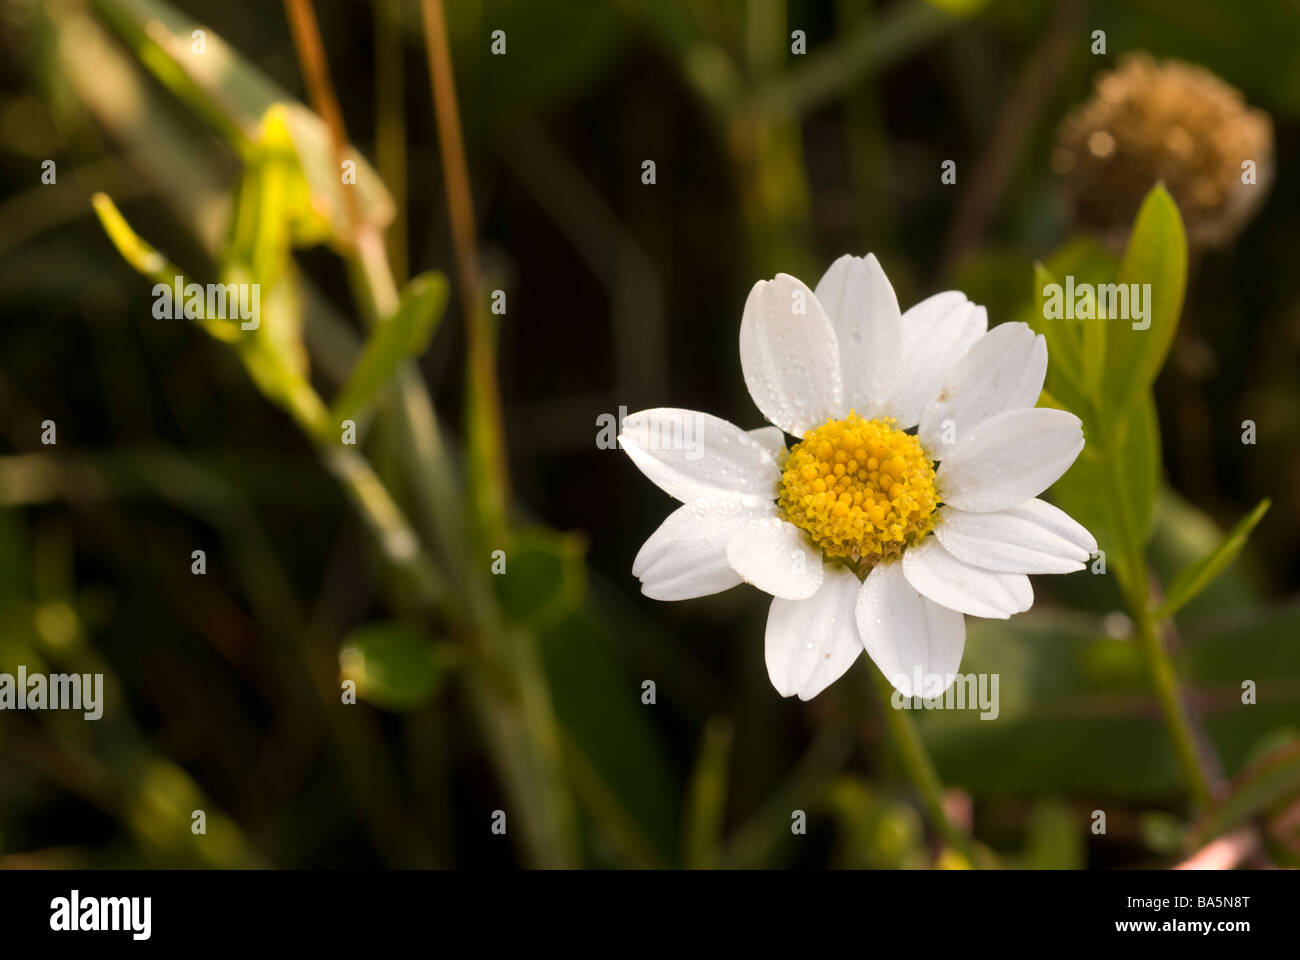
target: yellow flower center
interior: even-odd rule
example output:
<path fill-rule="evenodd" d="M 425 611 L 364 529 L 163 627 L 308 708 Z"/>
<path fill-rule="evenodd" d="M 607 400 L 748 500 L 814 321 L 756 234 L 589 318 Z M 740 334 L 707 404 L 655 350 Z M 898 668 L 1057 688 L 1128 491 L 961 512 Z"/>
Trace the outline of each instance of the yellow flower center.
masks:
<path fill-rule="evenodd" d="M 934 484 L 935 470 L 916 437 L 896 428 L 892 418 L 865 420 L 851 412 L 845 420 L 831 420 L 807 433 L 790 451 L 784 466 L 778 504 L 786 519 L 807 532 L 827 559 L 840 559 L 856 568 L 860 576 L 878 563 L 898 559 L 905 547 L 915 545 L 931 530 L 939 500 Z"/>

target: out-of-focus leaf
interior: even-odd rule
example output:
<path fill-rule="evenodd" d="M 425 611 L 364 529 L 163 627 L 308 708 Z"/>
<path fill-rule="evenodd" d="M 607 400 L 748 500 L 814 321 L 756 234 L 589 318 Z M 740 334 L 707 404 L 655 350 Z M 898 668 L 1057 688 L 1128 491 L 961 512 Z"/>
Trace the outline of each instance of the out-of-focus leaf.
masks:
<path fill-rule="evenodd" d="M 1187 279 L 1187 245 L 1181 216 L 1173 199 L 1162 185 L 1156 185 L 1140 206 L 1127 248 L 1116 275 L 1116 283 L 1121 286 L 1150 285 L 1145 329 L 1133 329 L 1135 319 L 1119 318 L 1106 320 L 1106 365 L 1102 401 L 1103 418 L 1107 423 L 1121 420 L 1156 379 L 1171 345 L 1179 322 Z M 1130 314 L 1135 313 L 1130 297 Z"/>
<path fill-rule="evenodd" d="M 678 787 L 661 738 L 653 719 L 654 704 L 642 702 L 644 678 L 630 676 L 615 654 L 614 630 L 584 598 L 587 589 L 581 538 L 536 527 L 517 534 L 481 561 L 494 572 L 490 579 L 503 614 L 516 623 L 515 634 L 533 631 L 543 677 L 538 678 L 539 689 L 545 690 L 559 725 L 567 780 L 580 803 L 590 855 L 598 860 L 614 854 L 617 862 L 648 866 L 674 862 L 678 855 Z"/>
<path fill-rule="evenodd" d="M 458 88 L 472 92 L 473 111 L 466 110 L 463 119 L 470 131 L 482 132 L 507 124 L 518 115 L 543 113 L 557 103 L 591 90 L 601 73 L 617 64 L 629 20 L 618 4 L 603 0 L 574 0 L 561 4 L 540 4 L 532 0 L 496 0 L 488 7 L 475 3 L 452 3 L 445 5 Z M 506 45 L 504 54 L 493 53 L 492 46 L 499 40 Z M 491 17 L 484 17 L 484 9 L 490 9 Z"/>
<path fill-rule="evenodd" d="M 375 326 L 349 378 L 336 399 L 333 408 L 332 419 L 335 424 L 361 416 L 370 408 L 386 384 L 404 360 L 420 355 L 427 347 L 446 306 L 448 291 L 447 281 L 441 273 L 427 272 L 413 279 L 402 293 L 400 305 L 395 315 Z"/>
<path fill-rule="evenodd" d="M 1047 263 L 1047 268 L 1054 277 L 1072 277 L 1076 286 L 1086 283 L 1095 287 L 1113 281 L 1117 265 L 1114 257 L 1103 247 L 1091 238 L 1085 236 L 1072 239 L 1055 252 Z M 1046 321 L 1072 326 L 1079 346 L 1079 374 L 1083 390 L 1094 406 L 1099 405 L 1106 357 L 1107 326 L 1104 321 L 1093 319 L 1067 320 Z"/>
<path fill-rule="evenodd" d="M 172 212 L 198 236 L 207 250 L 214 250 L 225 229 L 224 217 L 230 165 L 210 149 L 210 144 L 196 138 L 184 112 L 167 92 L 159 88 L 140 65 L 93 14 L 76 4 L 44 6 L 57 55 L 49 60 L 58 88 L 53 92 L 56 99 L 78 102 L 116 142 L 141 181 L 146 181 L 167 203 Z"/>
<path fill-rule="evenodd" d="M 288 106 L 274 103 L 263 117 L 256 141 L 251 144 L 245 162 L 245 172 L 237 191 L 231 234 L 223 259 L 242 264 L 265 283 L 274 283 L 278 278 L 293 247 L 311 245 L 325 239 L 329 225 L 309 203 L 309 190 L 299 155 L 290 133 Z"/>
<path fill-rule="evenodd" d="M 1214 551 L 1224 538 L 1225 532 L 1212 518 L 1165 485 L 1160 491 L 1148 554 L 1152 570 L 1162 583 L 1171 584 L 1179 573 Z M 1209 583 L 1183 607 L 1182 616 L 1192 622 L 1201 615 L 1226 613 L 1247 608 L 1258 600 L 1259 592 L 1253 587 L 1240 567 L 1231 566 Z"/>
<path fill-rule="evenodd" d="M 726 804 L 732 731 L 730 723 L 724 718 L 714 718 L 705 726 L 688 795 L 685 822 L 685 862 L 687 867 L 698 868 L 714 867 L 719 861 L 722 825 Z"/>
<path fill-rule="evenodd" d="M 1292 739 L 1243 771 L 1234 781 L 1228 794 L 1209 809 L 1193 829 L 1190 838 L 1191 846 L 1199 848 L 1218 836 L 1247 821 L 1266 812 L 1300 793 L 1300 740 Z"/>
<path fill-rule="evenodd" d="M 356 189 L 360 215 L 381 228 L 393 220 L 393 201 L 372 167 L 349 146 L 344 157 L 355 165 L 356 184 L 343 184 L 326 123 L 307 108 L 296 102 L 207 27 L 159 0 L 95 0 L 95 7 L 159 80 L 236 146 L 246 157 L 259 136 L 262 119 L 274 104 L 283 104 L 286 124 L 309 184 L 311 203 L 332 226 L 332 237 L 343 241 L 353 235 L 342 190 Z M 203 30 L 204 52 L 195 53 L 193 31 Z"/>
<path fill-rule="evenodd" d="M 353 630 L 345 639 L 339 653 L 340 679 L 355 681 L 358 696 L 382 708 L 397 711 L 406 711 L 420 707 L 433 696 L 454 659 L 454 652 L 448 645 L 431 643 L 411 627 L 394 623 L 371 623 Z"/>
<path fill-rule="evenodd" d="M 1084 838 L 1080 822 L 1067 805 L 1057 800 L 1044 800 L 1036 805 L 1029 821 L 1026 845 L 1020 865 L 1024 869 L 1044 870 L 1049 869 L 1070 870 L 1084 868 L 1086 861 Z"/>
<path fill-rule="evenodd" d="M 945 784 L 986 796 L 1031 796 L 1049 792 L 1150 801 L 1177 797 L 1182 782 L 1137 643 L 1107 638 L 1075 621 L 1036 611 L 1007 622 L 970 620 L 962 673 L 998 675 L 998 717 L 982 721 L 979 710 L 921 710 L 914 715 Z M 1186 628 L 1173 657 L 1187 696 L 1193 702 L 1228 772 L 1239 770 L 1254 744 L 1271 730 L 1293 724 L 1300 713 L 1300 644 L 1281 639 L 1300 636 L 1300 606 L 1257 614 L 1204 620 Z M 1243 709 L 1242 684 L 1255 681 L 1258 702 Z"/>
<path fill-rule="evenodd" d="M 1200 560 L 1184 569 L 1169 586 L 1165 600 L 1153 615 L 1160 619 L 1173 615 L 1198 594 L 1233 562 L 1243 549 L 1250 534 L 1269 508 L 1271 501 L 1266 498 L 1238 522 L 1215 549 Z"/>
<path fill-rule="evenodd" d="M 627 862 L 646 865 L 674 863 L 680 854 L 679 830 L 681 786 L 670 759 L 655 711 L 663 707 L 642 702 L 645 677 L 632 675 L 616 654 L 615 627 L 589 602 L 543 627 L 538 634 L 538 646 L 556 715 L 581 759 L 575 780 L 584 809 L 596 819 L 607 851 L 612 846 Z"/>
<path fill-rule="evenodd" d="M 205 313 L 192 319 L 214 338 L 234 346 L 249 375 L 264 395 L 287 411 L 314 437 L 322 437 L 328 426 L 327 410 L 309 383 L 287 358 L 272 348 L 272 341 L 257 331 L 243 331 L 238 323 L 218 317 L 208 317 Z M 181 270 L 135 233 L 108 197 L 98 193 L 93 199 L 94 208 L 107 234 L 127 262 L 138 271 L 160 284 L 170 287 L 177 282 L 186 285 L 188 281 Z"/>
<path fill-rule="evenodd" d="M 110 198 L 101 193 L 94 196 L 92 202 L 103 228 L 123 259 L 138 272 L 160 284 L 171 288 L 179 276 L 183 284 L 188 282 L 180 269 L 135 233 Z M 194 319 L 215 339 L 230 343 L 238 341 L 242 333 L 239 324 L 223 318 L 211 318 L 205 316 Z"/>
<path fill-rule="evenodd" d="M 851 868 L 894 869 L 918 869 L 926 866 L 925 829 L 914 806 L 873 791 L 864 781 L 844 776 L 827 791 L 827 802 L 838 824 L 837 866 Z"/>
<path fill-rule="evenodd" d="M 1087 395 L 1083 379 L 1082 347 L 1077 332 L 1069 322 L 1045 318 L 1044 303 L 1049 287 L 1057 282 L 1050 271 L 1042 264 L 1034 264 L 1034 290 L 1028 304 L 1017 317 L 1045 338 L 1049 359 L 1045 389 L 1057 405 L 1078 415 L 1086 425 L 1091 421 L 1093 405 Z"/>
<path fill-rule="evenodd" d="M 222 258 L 222 283 L 254 286 L 258 291 L 259 316 L 256 334 L 284 366 L 305 377 L 309 366 L 303 335 L 302 297 L 298 274 L 292 258 L 292 239 L 299 230 L 320 230 L 325 223 L 314 215 L 306 199 L 306 184 L 286 126 L 284 108 L 276 105 L 267 111 L 258 140 L 250 149 L 242 179 L 236 191 L 231 233 Z M 303 228 L 302 224 L 314 222 L 315 226 Z"/>
<path fill-rule="evenodd" d="M 1092 532 L 1102 550 L 1106 552 L 1108 567 L 1115 564 L 1117 573 L 1124 579 L 1132 575 L 1125 567 L 1127 553 L 1116 529 L 1104 470 L 1118 469 L 1127 517 L 1143 543 L 1149 538 L 1153 522 L 1156 496 L 1159 489 L 1161 456 L 1154 400 L 1148 394 L 1135 410 L 1133 421 L 1127 423 L 1120 455 L 1108 459 L 1089 441 L 1084 451 L 1062 478 L 1049 491 L 1050 498 Z"/>
<path fill-rule="evenodd" d="M 1183 852 L 1186 846 L 1187 828 L 1184 821 L 1168 813 L 1161 811 L 1148 811 L 1140 816 L 1139 827 L 1144 842 L 1149 849 L 1161 855 L 1172 856 Z"/>
<path fill-rule="evenodd" d="M 532 528 L 514 534 L 502 550 L 504 555 L 485 558 L 484 562 L 492 564 L 494 571 L 500 563 L 504 571 L 492 575 L 492 583 L 502 610 L 510 619 L 535 626 L 550 623 L 572 612 L 580 603 L 586 588 L 583 542 L 576 535 L 559 533 L 543 528 Z"/>

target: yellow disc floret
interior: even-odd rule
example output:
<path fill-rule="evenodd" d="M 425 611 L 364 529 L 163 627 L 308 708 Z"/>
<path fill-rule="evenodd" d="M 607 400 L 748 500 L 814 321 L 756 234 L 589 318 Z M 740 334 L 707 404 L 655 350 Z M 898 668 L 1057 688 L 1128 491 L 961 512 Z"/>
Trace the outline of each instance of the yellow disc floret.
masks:
<path fill-rule="evenodd" d="M 892 418 L 864 420 L 852 412 L 844 420 L 831 420 L 807 433 L 790 451 L 784 466 L 778 503 L 786 519 L 807 532 L 827 559 L 839 559 L 853 565 L 861 575 L 877 563 L 898 558 L 905 547 L 915 545 L 931 530 L 939 501 L 934 486 L 935 472 L 916 437 L 897 429 Z"/>

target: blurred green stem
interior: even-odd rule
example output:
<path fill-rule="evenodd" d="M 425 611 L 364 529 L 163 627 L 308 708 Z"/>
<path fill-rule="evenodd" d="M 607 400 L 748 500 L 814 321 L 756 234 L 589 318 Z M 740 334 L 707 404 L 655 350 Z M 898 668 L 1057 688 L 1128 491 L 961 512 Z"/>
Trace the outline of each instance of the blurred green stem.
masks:
<path fill-rule="evenodd" d="M 706 724 L 688 796 L 685 838 L 685 865 L 689 868 L 711 868 L 717 866 L 720 856 L 720 839 L 725 811 L 728 786 L 728 766 L 730 758 L 733 733 L 730 721 L 722 717 L 714 717 Z"/>
<path fill-rule="evenodd" d="M 472 196 L 444 10 L 441 0 L 423 0 L 422 9 L 429 72 L 451 229 L 460 283 L 460 297 L 465 316 L 468 347 L 467 427 L 473 506 L 477 509 L 480 531 L 487 541 L 497 543 L 503 538 L 509 493 L 508 466 L 504 443 L 504 426 L 497 377 L 492 319 L 483 297 Z"/>
<path fill-rule="evenodd" d="M 1173 663 L 1161 640 L 1159 622 L 1150 611 L 1146 561 L 1141 537 L 1127 509 L 1128 502 L 1119 470 L 1123 468 L 1123 458 L 1107 448 L 1105 436 L 1101 448 L 1108 451 L 1104 457 L 1108 504 L 1112 528 L 1124 550 L 1120 581 L 1127 605 L 1134 620 L 1140 648 L 1187 786 L 1195 808 L 1203 808 L 1210 798 L 1209 781 L 1180 689 Z"/>
<path fill-rule="evenodd" d="M 860 76 L 870 71 L 878 72 L 902 59 L 965 21 L 921 0 L 893 5 L 879 17 L 865 18 L 830 44 L 799 59 L 803 62 L 749 88 L 743 101 L 737 105 L 738 112 L 762 114 L 767 117 L 800 117 L 852 87 Z"/>
<path fill-rule="evenodd" d="M 740 190 L 751 260 L 759 275 L 767 278 L 781 271 L 798 276 L 815 276 L 815 264 L 812 258 L 811 199 L 803 158 L 801 125 L 797 116 L 768 115 L 760 111 L 732 110 L 727 117 L 726 134 Z M 746 7 L 746 69 L 756 83 L 777 74 L 786 51 L 785 6 L 765 0 L 757 0 Z"/>
<path fill-rule="evenodd" d="M 1137 618 L 1137 632 L 1153 685 L 1167 725 L 1195 808 L 1200 809 L 1208 804 L 1210 797 L 1209 783 L 1202 758 L 1192 729 L 1191 720 L 1181 693 L 1172 661 L 1162 642 L 1158 622 L 1147 613 L 1143 611 Z"/>
<path fill-rule="evenodd" d="M 442 541 L 444 566 L 458 588 L 460 603 L 445 603 L 442 609 L 462 641 L 509 674 L 509 691 L 496 688 L 489 670 L 469 671 L 469 693 L 504 780 L 523 819 L 525 840 L 536 866 L 567 867 L 577 863 L 576 812 L 563 779 L 559 730 L 531 635 L 514 635 L 503 625 L 476 565 L 465 561 L 480 550 L 464 533 L 457 504 L 461 501 L 439 433 L 432 405 L 413 364 L 398 372 L 395 411 L 406 480 L 434 536 Z M 490 514 L 504 522 L 505 464 L 494 358 L 486 314 L 479 309 L 472 209 L 441 5 L 425 3 L 425 18 L 438 122 L 470 339 L 471 407 L 477 414 L 478 437 L 471 430 L 471 445 L 490 452 L 481 462 L 487 481 L 470 486 L 489 487 L 497 509 Z M 353 249 L 347 252 L 350 278 L 360 310 L 370 326 L 391 321 L 401 301 L 381 234 L 361 215 L 351 191 L 344 191 L 353 233 Z M 348 142 L 310 0 L 285 0 L 296 46 L 315 110 L 327 121 L 337 160 L 341 160 Z M 378 520 L 399 518 L 401 512 L 367 462 L 358 457 L 342 475 L 364 481 L 365 505 L 379 508 Z M 396 530 L 398 546 L 417 556 L 420 552 L 413 535 L 380 522 L 381 542 Z M 349 464 L 334 457 L 332 466 Z"/>
<path fill-rule="evenodd" d="M 909 777 L 920 794 L 928 816 L 945 841 L 973 867 L 979 868 L 987 865 L 987 859 L 977 849 L 971 837 L 953 823 L 944 809 L 942 794 L 943 789 L 932 762 L 914 723 L 904 710 L 896 709 L 892 703 L 893 687 L 873 663 L 871 670 L 881 709 L 893 741 Z"/>

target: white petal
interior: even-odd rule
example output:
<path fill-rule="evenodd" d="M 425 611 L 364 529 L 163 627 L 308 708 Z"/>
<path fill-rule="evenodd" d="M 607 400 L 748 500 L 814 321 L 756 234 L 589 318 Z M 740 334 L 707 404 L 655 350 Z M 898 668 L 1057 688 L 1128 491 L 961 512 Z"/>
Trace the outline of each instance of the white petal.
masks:
<path fill-rule="evenodd" d="M 922 413 L 918 435 L 923 445 L 935 460 L 944 460 L 945 440 L 958 442 L 979 424 L 1005 411 L 1033 407 L 1041 394 L 1047 366 L 1046 340 L 1024 323 L 1004 323 L 985 333 L 947 373 L 933 403 Z M 952 421 L 951 432 L 945 438 L 945 421 Z"/>
<path fill-rule="evenodd" d="M 902 330 L 900 310 L 894 290 L 875 256 L 870 254 L 864 258 L 845 254 L 834 262 L 816 286 L 816 295 L 834 327 L 839 349 L 843 381 L 843 403 L 840 413 L 845 415 L 852 407 L 862 417 L 881 416 L 897 384 L 902 360 Z"/>
<path fill-rule="evenodd" d="M 772 455 L 773 459 L 779 463 L 779 456 L 785 449 L 785 434 L 780 428 L 773 426 L 765 426 L 746 431 L 751 438 Z"/>
<path fill-rule="evenodd" d="M 801 437 L 809 430 L 838 415 L 841 403 L 840 355 L 834 330 L 815 294 L 794 277 L 779 273 L 773 280 L 756 282 L 746 301 L 740 332 L 740 352 L 743 376 L 755 404 L 767 419 L 788 433 Z"/>
<path fill-rule="evenodd" d="M 931 695 L 944 692 L 960 665 L 965 641 L 965 623 L 962 614 L 933 602 L 918 594 L 905 579 L 901 564 L 895 563 L 877 565 L 867 577 L 859 592 L 855 610 L 858 629 L 867 652 L 886 678 L 906 697 L 922 692 Z M 927 678 L 942 677 L 932 692 Z M 915 683 L 919 672 L 921 684 Z"/>
<path fill-rule="evenodd" d="M 903 430 L 916 425 L 939 392 L 945 376 L 987 330 L 987 312 L 984 307 L 968 302 L 962 294 L 952 291 L 935 295 L 909 309 L 902 317 L 904 351 L 901 380 L 888 405 L 888 413 L 898 421 L 897 426 Z"/>
<path fill-rule="evenodd" d="M 918 546 L 906 549 L 902 562 L 903 573 L 912 587 L 925 597 L 950 609 L 981 617 L 1003 619 L 1028 609 L 1033 603 L 1032 586 L 1024 574 L 995 572 L 970 565 L 956 558 L 935 537 L 929 537 Z"/>
<path fill-rule="evenodd" d="M 1002 413 L 966 432 L 943 459 L 936 474 L 937 489 L 943 501 L 962 510 L 984 512 L 1006 509 L 1036 496 L 1057 480 L 1072 464 L 1085 445 L 1080 420 L 1069 412 L 1050 408 L 1029 408 Z"/>
<path fill-rule="evenodd" d="M 634 560 L 632 573 L 641 580 L 643 594 L 657 600 L 685 600 L 716 593 L 738 585 L 742 580 L 727 559 L 727 543 L 742 529 L 754 520 L 775 514 L 775 505 L 750 495 L 722 494 L 685 504 L 674 511 L 646 541 Z"/>
<path fill-rule="evenodd" d="M 775 517 L 753 520 L 732 537 L 727 546 L 727 560 L 743 580 L 774 596 L 789 599 L 803 599 L 813 595 L 823 582 L 823 564 L 820 554 L 812 548 L 798 528 Z"/>
<path fill-rule="evenodd" d="M 1012 510 L 972 514 L 945 505 L 939 511 L 934 533 L 946 550 L 960 561 L 989 570 L 1028 574 L 1060 574 L 1083 570 L 1090 552 L 1031 519 Z"/>
<path fill-rule="evenodd" d="M 915 304 L 902 314 L 901 325 L 904 357 L 925 339 L 933 324 L 953 310 L 970 302 L 965 294 L 959 291 L 945 291 L 931 296 Z"/>
<path fill-rule="evenodd" d="M 1094 537 L 1088 530 L 1059 508 L 1041 499 L 1033 499 L 1020 504 L 1003 512 L 1016 516 L 1022 517 L 1063 538 L 1085 551 L 1090 556 L 1096 552 L 1098 546 Z"/>
<path fill-rule="evenodd" d="M 773 499 L 781 475 L 775 456 L 745 431 L 722 419 L 700 412 L 668 408 L 656 408 L 627 415 L 619 443 L 641 471 L 658 486 L 680 501 L 687 502 L 725 492 L 749 493 Z"/>
<path fill-rule="evenodd" d="M 822 586 L 814 595 L 804 600 L 774 599 L 769 611 L 765 637 L 765 659 L 771 682 L 782 696 L 798 695 L 803 701 L 811 699 L 844 674 L 862 652 L 855 616 L 855 604 L 860 585 L 856 575 L 842 567 L 826 567 Z"/>

